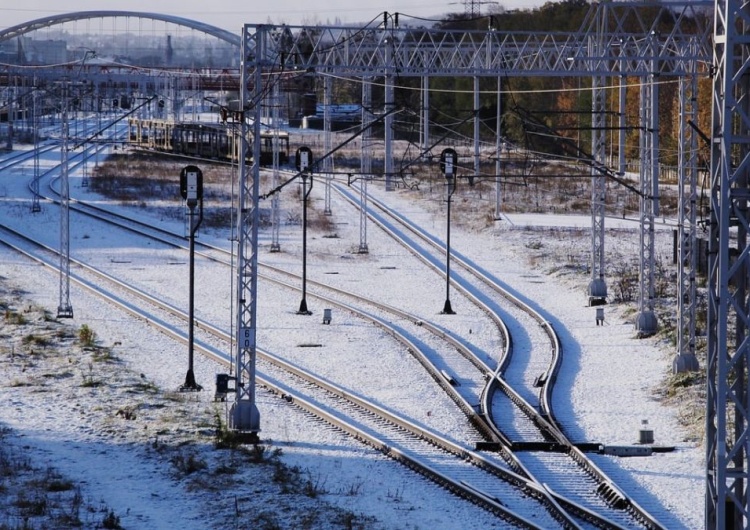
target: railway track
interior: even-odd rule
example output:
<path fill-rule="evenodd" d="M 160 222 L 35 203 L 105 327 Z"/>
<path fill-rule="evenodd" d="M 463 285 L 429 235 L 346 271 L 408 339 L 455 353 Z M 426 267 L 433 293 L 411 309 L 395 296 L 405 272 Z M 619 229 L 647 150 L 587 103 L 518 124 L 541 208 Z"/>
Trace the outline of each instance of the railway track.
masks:
<path fill-rule="evenodd" d="M 560 499 L 566 507 L 586 521 L 595 522 L 588 518 L 591 512 L 602 514 L 615 526 L 630 527 L 664 528 L 658 519 L 620 489 L 579 446 L 592 450 L 603 450 L 595 444 L 576 444 L 568 439 L 561 424 L 555 418 L 552 396 L 563 353 L 561 343 L 552 325 L 540 312 L 504 286 L 501 281 L 458 252 L 452 251 L 453 271 L 451 281 L 455 288 L 478 293 L 492 293 L 508 301 L 498 306 L 497 311 L 507 311 L 507 322 L 514 321 L 521 326 L 508 323 L 508 342 L 513 347 L 506 349 L 482 395 L 482 411 L 517 463 L 515 469 L 549 488 L 551 492 L 566 492 Z M 368 216 L 375 223 L 411 249 L 417 257 L 434 268 L 437 273 L 444 274 L 445 247 L 442 241 L 391 209 L 381 201 L 371 198 Z M 359 199 L 339 184 L 333 187 L 351 206 L 359 208 Z M 546 342 L 532 336 L 530 318 L 546 336 Z M 525 338 L 527 333 L 531 340 L 522 342 L 514 338 L 519 336 Z M 577 511 L 582 506 L 588 510 Z"/>
<path fill-rule="evenodd" d="M 348 390 L 327 381 L 264 350 L 259 350 L 259 384 L 279 396 L 411 468 L 458 495 L 479 505 L 519 528 L 552 528 L 561 526 L 559 520 L 565 517 L 563 511 L 558 512 L 548 493 L 523 477 L 503 466 L 400 415 L 392 412 Z M 188 340 L 178 328 L 184 328 L 187 316 L 184 312 L 81 262 L 74 261 L 76 273 L 72 280 L 82 287 L 153 326 L 174 339 L 184 343 Z M 2 227 L 2 243 L 54 270 L 57 257 L 53 249 L 42 247 L 21 234 Z M 210 345 L 210 338 L 196 343 L 196 350 L 222 364 L 230 363 L 224 350 Z M 198 321 L 197 328 L 223 342 L 228 350 L 229 334 L 204 321 Z M 518 514 L 534 513 L 533 520 Z M 36 246 L 39 250 L 33 252 L 23 247 Z M 401 336 L 399 340 L 408 344 L 408 338 Z M 45 260 L 38 252 L 49 254 Z"/>
<path fill-rule="evenodd" d="M 589 509 L 585 508 L 585 503 L 581 503 L 580 500 L 574 497 L 567 497 L 558 493 L 556 490 L 566 490 L 565 484 L 570 483 L 570 481 L 554 482 L 552 475 L 549 473 L 544 475 L 544 480 L 528 480 L 526 487 L 536 491 L 536 494 L 547 498 L 547 502 L 566 506 L 566 509 L 577 513 L 577 516 L 582 518 L 581 526 L 585 526 L 589 524 L 599 527 L 612 528 L 631 527 L 632 520 L 628 520 L 623 523 L 609 519 L 605 516 L 597 515 Z M 459 341 L 454 341 L 453 345 L 457 350 L 461 350 L 461 355 L 472 363 L 481 375 L 486 378 L 489 373 L 491 383 L 488 388 L 484 393 L 485 398 L 492 396 L 491 399 L 485 399 L 484 411 L 502 409 L 507 411 L 508 407 L 494 402 L 499 396 L 506 395 L 511 397 L 515 401 L 526 401 L 525 397 L 514 395 L 514 392 L 505 388 L 504 385 L 509 384 L 500 376 L 505 376 L 509 370 L 509 362 L 512 357 L 511 353 L 516 354 L 508 349 L 500 356 L 499 361 L 493 365 L 486 364 L 484 360 L 480 360 L 472 349 L 464 345 Z M 608 484 L 604 487 L 597 486 L 597 489 L 604 490 L 605 496 L 609 496 L 608 503 L 619 509 L 627 507 L 632 514 L 633 512 L 632 504 L 629 504 L 624 496 L 620 496 L 619 491 L 614 487 Z M 434 366 L 428 369 L 436 380 L 443 383 L 443 386 L 449 394 L 451 389 L 450 379 L 450 375 L 445 373 L 445 371 Z M 538 440 L 528 441 L 522 436 L 522 440 L 517 439 L 513 441 L 513 436 L 508 436 L 508 434 L 497 429 L 497 437 L 501 439 L 510 440 L 509 449 L 513 449 L 514 442 L 517 450 L 519 445 L 537 443 L 541 442 Z M 417 322 L 422 325 L 419 327 L 425 326 L 426 321 L 410 314 L 406 314 L 402 312 L 401 318 L 412 323 Z M 514 467 L 523 471 L 522 475 L 534 476 L 534 474 L 524 469 L 528 465 L 522 464 L 520 466 L 516 457 L 511 457 L 511 465 Z M 469 484 L 466 488 L 478 490 L 481 496 L 492 498 L 493 496 L 486 493 L 486 488 L 479 488 L 472 483 L 476 481 L 469 481 L 463 480 Z M 525 387 L 522 383 L 520 387 L 525 394 L 533 394 L 532 387 L 528 384 L 529 376 L 522 376 L 520 380 L 523 382 L 525 377 L 526 382 Z M 542 434 L 545 443 L 549 441 L 549 432 L 554 433 L 555 426 L 551 425 L 547 427 L 547 435 Z M 481 305 L 482 295 L 472 294 L 472 289 L 466 289 L 470 298 L 473 297 Z M 284 271 L 273 271 L 274 274 L 296 278 L 294 274 Z M 345 297 L 357 297 L 357 295 L 338 289 L 338 294 Z M 445 335 L 445 331 L 434 325 L 433 333 Z M 398 311 L 391 307 L 381 307 L 381 309 L 392 314 Z M 570 519 L 564 526 L 577 527 L 579 524 Z M 545 373 L 546 378 L 550 380 L 550 375 L 555 367 L 551 366 Z M 538 402 L 533 405 L 527 405 L 532 411 L 536 408 L 543 408 Z M 659 528 L 658 524 L 646 521 L 645 526 Z M 540 401 L 548 399 L 543 396 L 551 394 L 551 389 L 547 392 L 542 392 Z M 338 303 L 333 298 L 329 298 L 325 301 L 330 304 Z M 566 444 L 558 439 L 553 442 L 559 445 L 565 446 Z M 545 330 L 551 337 L 554 332 L 549 325 L 549 330 Z M 212 253 L 220 253 L 221 251 L 217 249 L 207 249 Z M 493 388 L 493 386 L 502 387 L 503 393 L 496 392 L 497 388 Z M 483 310 L 491 313 L 492 309 L 487 307 L 485 303 Z M 331 287 L 316 283 L 321 288 L 329 289 Z M 423 366 L 430 367 L 429 361 L 424 361 Z M 568 515 L 559 515 L 556 517 L 565 519 Z M 537 425 L 540 421 L 532 419 L 533 424 Z M 502 320 L 498 317 L 494 320 L 502 324 Z M 559 466 L 559 463 L 547 466 L 552 467 Z M 555 488 L 551 488 L 548 484 L 555 484 Z M 268 276 L 268 270 L 267 267 L 264 276 Z M 460 405 L 460 399 L 453 398 Z M 552 413 L 548 413 L 546 417 L 552 417 Z M 597 484 L 607 484 L 600 480 Z M 506 344 L 510 345 L 510 340 L 506 340 Z M 524 414 L 532 417 L 528 411 Z M 471 419 L 471 411 L 467 414 Z M 545 419 L 545 415 L 541 414 L 542 419 Z M 473 290 L 477 292 L 482 291 L 478 289 Z M 477 422 L 481 429 L 481 422 Z M 564 509 L 558 513 L 565 513 Z M 171 237 L 180 237 L 173 234 Z M 288 288 L 294 288 L 290 284 Z M 514 436 L 518 437 L 520 435 L 516 434 Z M 550 384 L 549 389 L 553 388 Z M 541 326 L 544 327 L 544 321 Z M 558 438 L 553 435 L 552 438 Z M 451 489 L 456 486 L 450 486 Z M 518 305 L 517 301 L 513 302 Z M 212 259 L 216 259 L 215 255 Z M 450 484 L 449 480 L 446 484 Z M 528 486 L 532 484 L 535 486 Z"/>
<path fill-rule="evenodd" d="M 424 474 L 458 494 L 464 496 L 509 520 L 518 519 L 510 510 L 499 508 L 492 499 L 504 498 L 504 504 L 516 502 L 530 496 L 540 498 L 542 502 L 554 507 L 554 503 L 550 504 L 549 494 L 519 477 L 503 465 L 486 459 L 477 453 L 470 459 L 467 455 L 474 452 L 467 450 L 465 445 L 460 445 L 453 441 L 447 440 L 436 434 L 430 434 L 423 426 L 415 425 L 410 420 L 392 416 L 389 422 L 396 425 L 395 432 L 399 434 L 405 429 L 412 431 L 410 436 L 417 439 L 433 452 L 435 447 L 440 447 L 441 457 L 426 455 L 416 458 L 406 458 L 405 453 L 415 454 L 414 442 L 399 440 L 397 444 L 381 440 L 371 433 L 356 431 L 355 436 L 369 443 Z M 378 319 L 381 326 L 388 329 L 390 334 L 399 336 L 399 340 L 412 352 L 417 352 L 420 348 L 412 343 L 392 326 L 382 319 Z M 468 466 L 464 471 L 458 470 L 451 474 L 437 472 L 433 470 L 446 467 L 445 455 L 449 455 L 447 460 L 451 462 L 457 458 Z M 180 339 L 179 334 L 174 332 L 174 325 L 165 324 L 161 319 L 139 312 L 140 317 L 152 321 L 156 321 L 156 325 L 175 339 Z M 353 396 L 351 391 L 326 387 L 327 392 L 352 402 Z M 173 314 L 177 311 L 166 307 L 152 296 L 144 294 L 140 294 L 150 305 L 158 305 L 160 311 L 167 311 Z M 221 335 L 224 341 L 230 340 L 228 334 L 221 332 L 204 322 L 199 322 L 197 328 L 210 331 L 215 335 Z M 87 269 L 101 278 L 102 274 L 83 263 L 76 261 L 74 266 Z M 289 389 L 276 386 L 273 390 L 288 397 L 293 394 Z M 372 416 L 380 408 L 376 405 L 369 405 L 365 415 Z M 539 527 L 520 517 L 518 520 L 523 527 Z M 441 377 L 436 375 L 435 379 L 450 390 L 450 385 Z M 90 290 L 101 294 L 102 288 L 93 286 Z M 348 308 L 335 300 L 326 300 L 330 303 L 341 305 L 342 309 Z M 471 407 L 464 403 L 462 408 L 471 414 Z M 555 513 L 554 518 L 564 518 L 565 514 Z M 116 296 L 107 296 L 111 302 L 115 304 Z M 430 362 L 422 355 L 424 365 L 429 366 Z M 418 329 L 430 328 L 422 322 Z M 495 478 L 498 474 L 504 479 L 498 482 Z M 363 402 L 355 402 L 356 407 L 362 407 Z M 433 374 L 439 374 L 438 370 L 432 367 Z M 536 515 L 540 509 L 544 512 L 544 507 L 533 511 Z M 349 311 L 354 312 L 358 309 L 348 307 Z M 52 267 L 54 258 L 47 262 Z M 352 427 L 347 427 L 343 429 L 352 432 Z M 398 444 L 404 445 L 405 449 L 399 449 Z M 118 287 L 124 287 L 121 282 L 117 282 Z M 161 233 L 163 242 L 166 233 Z M 312 376 L 307 375 L 308 384 Z M 214 353 L 214 359 L 221 358 Z M 456 401 L 460 403 L 461 399 L 457 396 Z M 455 463 L 447 466 L 455 468 Z M 291 371 L 288 365 L 284 370 Z M 320 382 L 315 382 L 314 385 L 320 386 Z M 173 234 L 169 237 L 180 238 Z M 425 460 L 429 460 L 429 464 L 425 465 Z M 480 489 L 477 484 L 485 486 Z M 548 527 L 549 523 L 541 526 Z M 408 315 L 401 315 L 412 319 Z M 280 364 L 277 359 L 275 365 Z"/>

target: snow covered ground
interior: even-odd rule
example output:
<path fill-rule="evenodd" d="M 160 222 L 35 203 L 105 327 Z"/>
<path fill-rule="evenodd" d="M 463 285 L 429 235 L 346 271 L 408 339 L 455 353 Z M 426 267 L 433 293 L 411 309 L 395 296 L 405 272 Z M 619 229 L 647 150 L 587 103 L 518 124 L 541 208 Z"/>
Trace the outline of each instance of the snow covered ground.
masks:
<path fill-rule="evenodd" d="M 13 429 L 7 440 L 36 461 L 53 466 L 76 482 L 91 505 L 117 513 L 123 528 L 330 528 L 445 529 L 502 528 L 504 524 L 378 454 L 307 417 L 276 397 L 260 392 L 261 436 L 271 450 L 281 448 L 280 460 L 300 474 L 298 491 L 288 492 L 274 478 L 279 468 L 271 464 L 251 465 L 247 456 L 213 449 L 215 415 L 224 416 L 224 405 L 212 403 L 213 391 L 184 395 L 173 392 L 185 380 L 185 349 L 73 286 L 71 296 L 75 317 L 68 325 L 89 325 L 119 361 L 102 363 L 69 344 L 62 356 L 23 356 L 2 346 L 0 380 L 0 423 Z M 577 440 L 615 445 L 636 443 L 642 419 L 648 420 L 658 445 L 675 446 L 677 450 L 644 458 L 597 457 L 597 462 L 659 515 L 667 528 L 700 528 L 703 524 L 703 448 L 679 423 L 680 410 L 664 405 L 657 392 L 670 369 L 673 352 L 653 339 L 637 340 L 627 307 L 606 306 L 605 326 L 598 326 L 584 295 L 588 276 L 550 274 L 563 255 L 584 252 L 591 242 L 586 230 L 588 217 L 512 215 L 484 230 L 469 230 L 453 225 L 452 247 L 473 259 L 543 311 L 562 338 L 565 361 L 555 393 L 555 409 Z M 312 317 L 296 316 L 300 295 L 260 285 L 258 345 L 395 407 L 438 429 L 455 419 L 439 396 L 427 403 L 419 391 L 431 381 L 377 330 L 337 311 L 330 326 L 321 325 L 322 306 L 311 299 Z M 490 352 L 497 339 L 482 316 L 476 316 L 459 295 L 452 302 L 457 315 L 438 315 L 444 300 L 444 282 L 371 226 L 368 232 L 369 255 L 352 253 L 359 242 L 358 215 L 334 199 L 332 222 L 336 234 L 309 232 L 308 278 L 345 285 L 353 290 L 377 292 L 390 302 L 464 333 L 469 326 L 480 346 Z M 106 269 L 187 307 L 187 259 L 176 251 L 153 245 L 143 249 L 118 231 L 102 230 L 73 214 L 71 228 L 71 254 Z M 30 214 L 29 170 L 0 175 L 0 222 L 58 243 L 58 208 L 44 203 L 42 213 Z M 0 286 L 19 291 L 13 302 L 20 311 L 31 302 L 54 314 L 58 304 L 58 276 L 0 247 Z M 196 263 L 196 314 L 229 328 L 231 273 L 198 259 Z M 425 206 L 409 191 L 385 192 L 373 185 L 369 191 L 442 238 L 446 225 L 435 202 Z M 280 254 L 268 252 L 269 234 L 261 235 L 261 261 L 300 271 L 301 229 L 294 224 L 282 227 Z M 626 223 L 611 246 L 621 253 L 637 252 L 636 226 Z M 227 370 L 197 357 L 196 379 L 210 390 L 215 373 Z M 73 176 L 72 196 L 86 200 L 97 199 Z M 660 253 L 670 253 L 671 230 L 657 233 Z M 132 210 L 140 219 L 149 218 L 157 211 L 147 207 Z M 227 235 L 202 233 L 201 237 L 227 245 Z M 187 474 L 186 463 L 204 461 L 207 467 Z M 323 185 L 314 188 L 316 208 L 321 208 Z M 102 380 L 102 386 L 82 386 L 87 377 Z M 324 348 L 298 348 L 305 341 L 324 344 Z M 182 226 L 156 215 L 153 222 Z M 135 420 L 123 417 L 129 410 L 138 411 Z"/>

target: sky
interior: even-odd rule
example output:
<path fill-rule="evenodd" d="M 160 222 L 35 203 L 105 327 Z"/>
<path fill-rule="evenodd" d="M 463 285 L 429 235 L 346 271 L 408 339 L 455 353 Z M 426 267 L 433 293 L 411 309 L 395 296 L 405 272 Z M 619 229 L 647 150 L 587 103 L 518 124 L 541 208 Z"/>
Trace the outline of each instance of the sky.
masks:
<path fill-rule="evenodd" d="M 420 0 L 386 0 L 373 4 L 360 4 L 346 0 L 317 0 L 313 10 L 310 2 L 303 2 L 299 0 L 278 0 L 272 3 L 241 2 L 237 0 L 217 0 L 210 2 L 191 0 L 161 0 L 157 2 L 142 0 L 117 1 L 85 0 L 72 0 L 63 4 L 56 0 L 35 0 L 31 9 L 0 7 L 0 30 L 43 17 L 79 11 L 102 10 L 122 10 L 164 13 L 196 20 L 238 33 L 244 23 L 273 23 L 304 24 L 311 23 L 334 24 L 337 20 L 344 24 L 351 24 L 370 20 L 377 17 L 384 11 L 425 18 L 437 18 L 446 13 L 464 11 L 463 0 L 442 0 L 435 2 Z M 547 0 L 502 0 L 498 2 L 488 2 L 477 0 L 485 11 L 488 3 L 496 3 L 506 9 L 531 8 L 541 6 Z"/>

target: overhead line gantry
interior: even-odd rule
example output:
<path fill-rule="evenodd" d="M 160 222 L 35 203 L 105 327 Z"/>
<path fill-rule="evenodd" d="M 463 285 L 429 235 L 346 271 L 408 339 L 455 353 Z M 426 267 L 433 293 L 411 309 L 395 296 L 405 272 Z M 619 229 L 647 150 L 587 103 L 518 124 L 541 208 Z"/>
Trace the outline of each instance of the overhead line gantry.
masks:
<path fill-rule="evenodd" d="M 711 63 L 710 34 L 711 2 L 661 3 L 608 2 L 592 6 L 579 32 L 532 32 L 468 31 L 399 27 L 395 17 L 386 13 L 381 24 L 364 27 L 326 26 L 244 25 L 242 37 L 241 81 L 243 108 L 252 123 L 260 124 L 264 97 L 275 77 L 290 72 L 354 78 L 367 85 L 375 78 L 383 79 L 384 90 L 386 190 L 390 190 L 393 170 L 391 113 L 397 78 L 419 77 L 426 92 L 431 77 L 471 77 L 478 92 L 478 78 L 549 77 L 592 77 L 594 90 L 592 116 L 605 116 L 605 80 L 613 78 L 636 77 L 642 80 L 641 100 L 649 105 L 641 117 L 641 159 L 658 160 L 658 78 L 680 79 Z M 237 306 L 237 331 L 253 338 L 244 342 L 238 339 L 236 356 L 238 381 L 235 408 L 234 423 L 235 429 L 252 431 L 260 427 L 253 396 L 245 388 L 254 385 L 255 309 L 257 268 L 257 236 L 248 227 L 257 227 L 259 165 L 241 166 L 241 189 L 243 205 L 240 216 Z M 658 212 L 658 164 L 642 164 L 640 179 L 641 263 L 640 332 L 645 335 L 655 332 L 653 315 L 654 217 Z M 592 170 L 592 281 L 588 290 L 593 299 L 607 296 L 603 270 L 605 175 Z M 605 165 L 603 135 L 594 134 L 591 151 L 596 162 L 592 166 Z M 423 146 L 429 145 L 429 130 L 425 125 L 421 135 Z M 625 128 L 620 126 L 620 153 L 624 150 Z M 665 20 L 670 21 L 668 34 L 659 32 Z"/>

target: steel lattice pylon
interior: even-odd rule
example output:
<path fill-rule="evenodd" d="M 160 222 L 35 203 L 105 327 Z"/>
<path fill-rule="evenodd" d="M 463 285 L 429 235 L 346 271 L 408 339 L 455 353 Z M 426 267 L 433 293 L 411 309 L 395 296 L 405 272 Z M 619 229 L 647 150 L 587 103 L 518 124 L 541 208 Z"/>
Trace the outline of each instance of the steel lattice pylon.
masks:
<path fill-rule="evenodd" d="M 272 119 L 273 142 L 272 151 L 272 189 L 276 189 L 280 183 L 280 167 L 279 163 L 280 147 L 280 108 L 282 103 L 280 95 L 280 88 L 278 83 L 273 86 Z M 271 202 L 271 232 L 272 234 L 270 251 L 277 252 L 281 251 L 280 242 L 280 226 L 281 210 L 279 193 L 273 195 Z"/>
<path fill-rule="evenodd" d="M 324 86 L 324 153 L 330 153 L 332 149 L 331 120 L 331 107 L 333 103 L 333 87 L 332 83 L 333 79 L 329 76 L 324 76 Z M 321 171 L 324 173 L 325 182 L 324 197 L 324 215 L 332 215 L 331 204 L 331 188 L 333 177 L 332 172 L 333 170 L 332 157 L 326 156 L 322 161 Z"/>
<path fill-rule="evenodd" d="M 34 143 L 33 174 L 33 178 L 31 186 L 32 194 L 32 213 L 37 213 L 41 211 L 39 190 L 40 172 L 40 162 L 39 157 L 40 143 L 39 134 L 41 123 L 39 104 L 39 97 L 36 89 L 32 93 L 33 103 L 32 101 L 33 127 L 34 131 L 33 135 Z"/>
<path fill-rule="evenodd" d="M 648 336 L 654 334 L 659 327 L 654 309 L 655 288 L 654 283 L 654 271 L 655 265 L 654 242 L 655 218 L 658 214 L 659 202 L 659 189 L 658 185 L 659 165 L 658 154 L 659 150 L 658 83 L 658 52 L 655 38 L 651 37 L 649 41 L 653 44 L 652 61 L 652 73 L 641 86 L 640 141 L 641 162 L 640 167 L 640 195 L 639 199 L 640 231 L 639 242 L 640 248 L 638 310 L 635 326 L 640 336 Z"/>
<path fill-rule="evenodd" d="M 69 201 L 70 197 L 69 188 L 69 149 L 68 86 L 65 82 L 63 99 L 62 120 L 61 167 L 61 182 L 60 203 L 61 207 L 60 226 L 59 296 L 59 302 L 57 314 L 58 318 L 73 318 L 73 311 L 70 299 L 70 243 L 69 220 Z"/>
<path fill-rule="evenodd" d="M 367 213 L 368 209 L 367 202 L 368 200 L 367 191 L 368 182 L 371 178 L 372 168 L 370 154 L 373 148 L 371 137 L 371 132 L 369 127 L 373 119 L 372 106 L 372 85 L 370 79 L 363 79 L 362 88 L 362 120 L 363 132 L 360 139 L 361 143 L 360 154 L 360 170 L 361 174 L 360 189 L 360 234 L 359 253 L 369 253 L 367 241 Z"/>
<path fill-rule="evenodd" d="M 426 75 L 421 77 L 421 89 L 420 93 L 421 105 L 420 135 L 421 149 L 422 154 L 421 156 L 422 160 L 428 159 L 431 156 L 429 152 L 430 147 L 430 127 L 429 123 L 430 115 L 430 107 L 429 84 L 430 86 L 429 76 Z"/>
<path fill-rule="evenodd" d="M 494 220 L 501 220 L 502 194 L 502 186 L 501 181 L 503 165 L 503 157 L 502 153 L 504 145 L 501 132 L 502 128 L 502 78 L 498 75 L 497 84 L 497 95 L 496 128 L 497 134 L 495 147 L 496 151 L 495 176 L 495 203 Z"/>
<path fill-rule="evenodd" d="M 605 280 L 604 227 L 606 196 L 606 177 L 596 169 L 592 169 L 591 190 L 592 240 L 592 255 L 591 280 L 588 288 L 589 304 L 594 305 L 606 303 L 607 287 Z M 605 92 L 602 88 L 604 80 L 596 75 L 592 80 L 592 102 L 593 106 L 592 119 L 592 157 L 597 164 L 604 164 L 606 154 L 605 145 L 605 110 L 606 106 Z"/>
<path fill-rule="evenodd" d="M 593 5 L 580 31 L 576 33 L 513 33 L 494 31 L 458 31 L 388 26 L 366 27 L 290 27 L 254 26 L 266 29 L 272 36 L 267 59 L 280 63 L 278 68 L 324 72 L 328 75 L 359 77 L 383 76 L 385 86 L 385 112 L 394 108 L 394 71 L 400 77 L 417 76 L 422 78 L 423 107 L 429 103 L 429 77 L 461 75 L 474 78 L 474 107 L 478 105 L 477 83 L 480 77 L 551 76 L 577 76 L 593 78 L 593 112 L 592 156 L 596 166 L 603 166 L 605 158 L 606 86 L 616 64 L 621 84 L 620 101 L 624 105 L 624 76 L 653 80 L 657 76 L 683 76 L 685 62 L 708 61 L 708 26 L 700 24 L 702 11 L 714 5 L 708 2 L 657 4 L 618 2 Z M 656 125 L 658 90 L 655 82 L 641 95 L 646 99 L 642 106 L 655 109 L 646 119 L 655 122 L 642 126 L 647 130 L 642 155 L 647 157 L 646 192 L 654 200 L 645 205 L 641 267 L 642 292 L 653 292 L 653 214 L 657 208 L 658 170 L 658 133 Z M 595 171 L 592 175 L 592 278 L 589 288 L 590 300 L 600 302 L 606 298 L 607 290 L 604 278 L 604 210 L 606 198 L 606 177 Z M 386 189 L 391 190 L 394 171 L 392 151 L 392 116 L 389 112 L 385 121 L 385 169 Z M 641 308 L 646 324 L 638 328 L 647 334 L 656 326 L 648 308 L 652 295 L 642 296 Z M 623 172 L 625 115 L 621 109 L 620 162 L 619 172 Z M 429 126 L 425 110 L 422 126 L 422 146 L 425 151 L 429 143 Z M 668 35 L 658 33 L 659 23 L 671 19 L 672 29 Z M 479 167 L 477 124 L 475 120 L 474 167 Z M 500 191 L 498 179 L 496 215 L 500 212 Z M 644 16 L 648 7 L 657 8 Z"/>
<path fill-rule="evenodd" d="M 395 107 L 394 78 L 394 64 L 393 51 L 395 44 L 393 36 L 387 34 L 386 38 L 383 40 L 384 58 L 383 70 L 385 87 L 384 88 L 384 104 L 383 113 L 385 114 L 384 127 L 385 157 L 384 163 L 385 179 L 385 187 L 386 191 L 393 191 L 393 183 L 394 163 L 393 159 L 392 146 L 394 138 L 393 129 L 393 111 Z"/>
<path fill-rule="evenodd" d="M 591 280 L 588 287 L 589 305 L 598 305 L 606 303 L 607 287 L 605 279 L 604 230 L 606 199 L 606 177 L 597 168 L 605 165 L 606 151 L 606 106 L 605 77 L 600 75 L 593 75 L 592 80 L 592 125 L 591 129 L 592 149 L 591 154 L 596 167 L 592 167 L 591 192 L 592 244 Z M 597 33 L 591 37 L 591 55 L 597 57 L 603 57 L 602 38 L 605 33 L 607 20 L 603 15 L 599 22 Z"/>
<path fill-rule="evenodd" d="M 243 116 L 241 124 L 239 206 L 238 219 L 237 290 L 235 302 L 237 309 L 235 370 L 236 378 L 235 401 L 230 412 L 230 427 L 236 431 L 246 433 L 255 439 L 260 429 L 260 415 L 256 402 L 255 388 L 256 368 L 257 301 L 258 246 L 260 161 L 261 151 L 261 110 L 264 91 L 262 73 L 268 34 L 264 31 L 255 32 L 250 38 L 245 30 L 242 51 L 241 84 L 240 101 L 242 111 L 252 115 L 253 135 L 253 165 L 248 169 L 246 158 L 248 147 L 247 116 Z M 252 53 L 248 41 L 248 37 L 252 42 Z"/>
<path fill-rule="evenodd" d="M 700 370 L 696 354 L 696 321 L 697 215 L 697 135 L 692 126 L 697 116 L 697 77 L 694 64 L 686 64 L 686 77 L 680 78 L 679 94 L 680 108 L 680 134 L 678 144 L 679 155 L 678 224 L 678 243 L 679 247 L 678 268 L 678 303 L 677 354 L 673 362 L 673 373 Z"/>
<path fill-rule="evenodd" d="M 748 456 L 750 448 L 748 374 L 750 312 L 748 306 L 748 277 L 750 273 L 750 249 L 747 245 L 748 217 L 750 154 L 750 78 L 747 74 L 750 70 L 750 4 L 737 0 L 716 0 L 714 35 L 714 61 L 715 70 L 713 97 L 709 245 L 707 388 L 706 439 L 706 529 L 746 529 L 750 523 Z"/>

